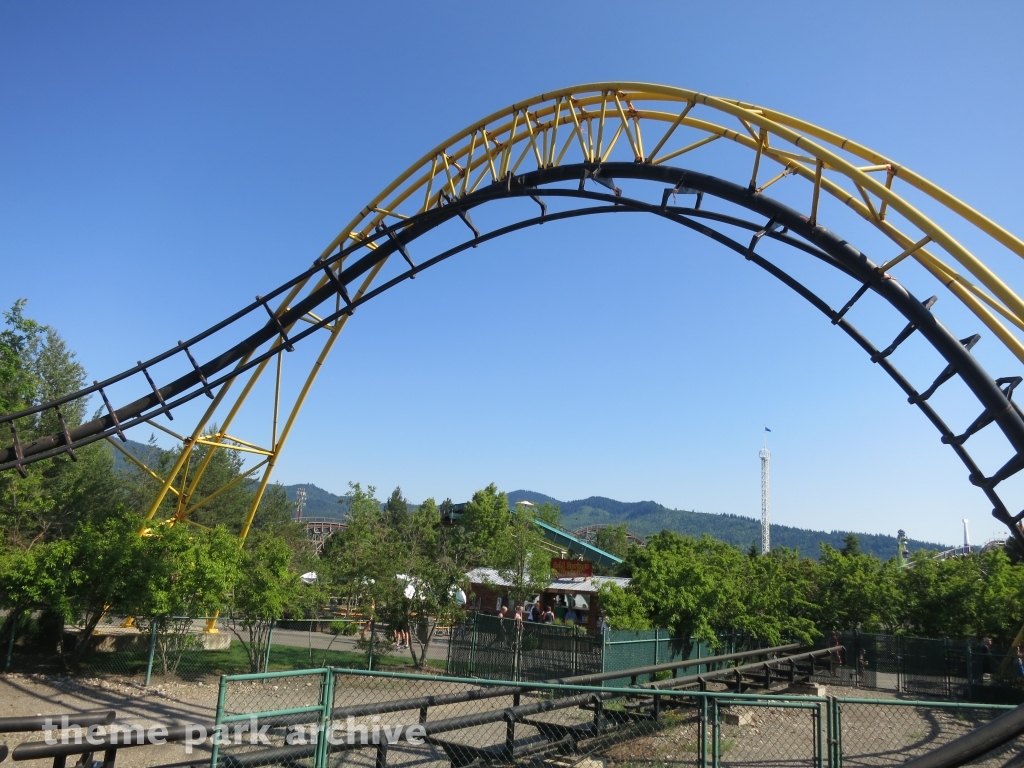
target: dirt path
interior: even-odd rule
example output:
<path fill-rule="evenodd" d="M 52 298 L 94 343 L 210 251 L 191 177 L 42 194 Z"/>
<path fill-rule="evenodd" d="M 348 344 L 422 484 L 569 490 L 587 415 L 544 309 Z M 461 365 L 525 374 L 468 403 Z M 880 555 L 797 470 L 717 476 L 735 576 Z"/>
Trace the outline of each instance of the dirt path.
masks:
<path fill-rule="evenodd" d="M 202 683 L 169 683 L 145 688 L 128 679 L 9 674 L 0 678 L 0 717 L 55 714 L 68 712 L 113 709 L 117 712 L 117 722 L 142 726 L 183 724 L 191 722 L 213 722 L 216 713 L 217 687 Z M 189 760 L 208 764 L 210 749 L 208 745 L 197 746 L 189 756 L 183 744 L 126 748 L 118 752 L 116 764 L 130 768 Z M 22 742 L 42 740 L 46 735 L 42 732 L 3 734 L 0 739 L 11 748 Z M 18 763 L 28 768 L 46 768 L 53 761 L 40 760 Z"/>

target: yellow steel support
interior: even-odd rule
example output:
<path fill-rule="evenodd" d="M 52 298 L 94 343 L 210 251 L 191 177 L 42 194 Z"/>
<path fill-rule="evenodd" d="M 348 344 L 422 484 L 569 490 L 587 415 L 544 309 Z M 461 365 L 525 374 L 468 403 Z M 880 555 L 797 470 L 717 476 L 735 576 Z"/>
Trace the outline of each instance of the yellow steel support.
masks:
<path fill-rule="evenodd" d="M 678 118 L 672 122 L 670 126 L 651 152 L 649 158 L 657 157 L 657 154 L 671 137 L 693 107 L 695 102 L 688 102 L 680 113 Z"/>
<path fill-rule="evenodd" d="M 557 132 L 562 106 L 562 98 L 560 97 L 556 99 L 555 110 L 551 131 L 551 136 L 548 153 L 545 162 L 545 167 L 552 167 L 554 164 L 554 154 L 557 142 Z"/>
<path fill-rule="evenodd" d="M 891 166 L 886 165 L 887 175 L 885 185 L 887 189 L 891 189 L 892 183 L 895 176 Z M 879 213 L 879 218 L 884 220 L 887 206 L 887 202 L 883 200 L 880 206 Z"/>
<path fill-rule="evenodd" d="M 592 154 L 594 158 L 603 157 L 603 139 L 607 107 L 607 92 L 602 91 L 600 118 L 596 147 Z"/>
<path fill-rule="evenodd" d="M 469 181 L 470 171 L 472 167 L 474 153 L 476 145 L 477 133 L 475 130 L 471 136 L 466 170 L 462 178 L 462 184 L 460 193 L 463 197 L 466 194 Z"/>
<path fill-rule="evenodd" d="M 652 164 L 657 165 L 661 164 L 698 148 L 706 145 L 722 137 L 718 135 L 711 135 L 690 144 L 684 147 L 669 153 L 652 161 Z"/>
<path fill-rule="evenodd" d="M 814 175 L 814 183 L 811 210 L 809 220 L 812 226 L 817 224 L 817 213 L 821 187 L 823 166 L 820 160 L 816 163 Z"/>
<path fill-rule="evenodd" d="M 856 186 L 872 218 L 876 223 L 880 222 L 880 218 L 875 210 L 873 203 L 872 203 L 868 194 L 864 188 L 858 184 Z"/>
<path fill-rule="evenodd" d="M 523 110 L 524 120 L 529 137 L 529 146 L 533 149 L 538 168 L 544 167 L 543 156 L 541 150 L 537 145 L 535 132 L 531 123 L 529 111 Z"/>
<path fill-rule="evenodd" d="M 278 418 L 279 414 L 280 398 L 281 382 L 283 362 L 283 354 L 279 351 L 277 358 L 274 398 L 272 421 L 272 437 L 271 444 L 276 450 L 277 442 Z M 334 329 L 339 329 L 339 323 L 335 323 Z"/>
<path fill-rule="evenodd" d="M 607 161 L 619 139 L 623 131 L 624 124 L 620 123 L 617 127 L 615 132 L 606 150 L 602 156 L 601 154 L 601 161 L 602 163 Z"/>
<path fill-rule="evenodd" d="M 620 131 L 624 129 L 636 162 L 643 162 L 642 152 L 637 141 L 635 140 L 629 127 L 629 123 L 621 103 L 618 92 L 614 96 L 616 106 L 621 122 L 619 129 L 616 134 L 617 137 Z M 611 147 L 609 147 L 609 152 L 611 151 Z"/>
<path fill-rule="evenodd" d="M 194 443 L 198 445 L 204 445 L 213 448 L 219 448 L 228 449 L 268 456 L 272 456 L 273 452 L 265 449 L 227 443 L 220 440 L 209 440 L 201 438 Z"/>
<path fill-rule="evenodd" d="M 112 445 L 117 450 L 123 454 L 127 459 L 138 467 L 152 478 L 163 484 L 166 481 L 144 463 L 127 450 L 116 440 L 111 437 L 107 437 L 106 441 Z M 180 495 L 180 491 L 171 485 L 168 490 L 176 495 Z"/>
<path fill-rule="evenodd" d="M 170 435 L 180 442 L 184 442 L 187 438 L 166 427 L 153 419 L 147 419 L 146 423 L 151 426 Z"/>
<path fill-rule="evenodd" d="M 931 241 L 931 237 L 927 235 L 906 249 L 897 256 L 878 267 L 878 271 L 883 273 L 888 271 L 891 268 L 919 250 Z"/>
<path fill-rule="evenodd" d="M 791 169 L 787 168 L 763 184 L 756 188 L 755 192 L 760 193 L 785 177 L 795 172 Z"/>
<path fill-rule="evenodd" d="M 336 323 L 337 329 L 330 335 L 307 378 L 286 420 L 279 439 L 274 446 L 276 452 L 280 453 L 294 424 L 296 418 L 323 364 L 349 317 L 344 316 Z M 276 455 L 269 459 L 240 533 L 240 539 L 245 540 L 275 466 Z M 360 298 L 374 281 L 384 265 L 383 260 L 372 268 L 353 298 Z"/>
<path fill-rule="evenodd" d="M 757 140 L 757 149 L 755 155 L 751 179 L 748 186 L 750 190 L 755 190 L 757 186 L 757 178 L 759 166 L 763 151 L 767 147 L 768 141 L 767 131 L 762 129 Z"/>
<path fill-rule="evenodd" d="M 250 468 L 241 473 L 230 482 L 219 488 L 201 501 L 189 508 L 181 518 L 187 521 L 192 522 L 187 518 L 192 514 L 223 493 L 241 482 L 254 472 L 269 463 L 273 455 L 271 453 L 267 458 Z"/>

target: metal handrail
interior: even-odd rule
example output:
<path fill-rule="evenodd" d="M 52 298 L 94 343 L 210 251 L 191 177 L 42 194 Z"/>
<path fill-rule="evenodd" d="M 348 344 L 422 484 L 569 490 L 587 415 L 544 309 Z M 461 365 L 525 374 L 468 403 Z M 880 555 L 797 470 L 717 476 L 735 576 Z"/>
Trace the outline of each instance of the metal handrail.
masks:
<path fill-rule="evenodd" d="M 116 711 L 112 710 L 93 711 L 45 715 L 6 717 L 0 718 L 0 733 L 6 733 L 67 728 L 82 728 L 94 725 L 106 725 L 112 723 L 116 717 Z"/>

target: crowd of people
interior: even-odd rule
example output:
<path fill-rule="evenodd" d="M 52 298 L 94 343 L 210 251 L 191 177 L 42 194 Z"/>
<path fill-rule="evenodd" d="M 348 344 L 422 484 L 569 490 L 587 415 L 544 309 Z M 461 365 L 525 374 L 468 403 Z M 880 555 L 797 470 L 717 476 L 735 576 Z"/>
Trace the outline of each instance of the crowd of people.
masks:
<path fill-rule="evenodd" d="M 518 623 L 526 621 L 545 624 L 554 624 L 556 619 L 553 603 L 542 607 L 541 600 L 531 603 L 514 605 L 511 614 L 512 620 Z M 586 626 L 586 617 L 577 613 L 574 607 L 570 604 L 566 609 L 563 620 L 566 625 L 575 626 Z M 496 614 L 503 619 L 509 618 L 510 612 L 507 605 L 502 605 Z M 597 626 L 598 631 L 603 632 L 606 626 L 603 614 L 599 614 Z"/>

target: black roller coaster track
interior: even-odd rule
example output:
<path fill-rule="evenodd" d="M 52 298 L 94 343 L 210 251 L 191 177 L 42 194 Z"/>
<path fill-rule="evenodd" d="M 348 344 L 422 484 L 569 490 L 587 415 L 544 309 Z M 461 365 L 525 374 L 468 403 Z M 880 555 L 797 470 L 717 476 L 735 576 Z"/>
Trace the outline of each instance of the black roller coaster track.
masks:
<path fill-rule="evenodd" d="M 75 448 L 115 435 L 124 439 L 124 431 L 174 409 L 202 395 L 213 397 L 217 388 L 353 311 L 393 286 L 454 255 L 506 234 L 550 222 L 600 214 L 646 213 L 659 216 L 716 241 L 772 275 L 803 297 L 852 339 L 899 385 L 911 403 L 920 409 L 968 469 L 970 482 L 983 490 L 993 507 L 993 513 L 1024 546 L 1020 524 L 1024 511 L 1012 514 L 997 492 L 998 485 L 1024 468 L 1024 418 L 1011 396 L 1022 377 L 992 378 L 970 352 L 980 336 L 958 339 L 931 312 L 935 297 L 922 302 L 850 243 L 778 201 L 731 182 L 689 170 L 661 165 L 618 163 L 568 165 L 509 176 L 478 191 L 377 231 L 359 242 L 342 249 L 208 330 L 129 370 L 60 399 L 0 417 L 11 433 L 10 445 L 0 450 L 0 470 L 19 469 L 34 461 L 73 452 Z M 758 244 L 764 237 L 807 253 L 860 284 L 846 305 L 835 309 L 790 275 L 757 253 Z M 888 347 L 878 348 L 844 318 L 849 310 L 869 289 L 886 301 L 908 322 Z M 929 387 L 920 392 L 893 366 L 889 356 L 915 332 L 921 335 L 947 362 Z M 930 396 L 957 375 L 980 402 L 981 414 L 962 434 L 955 434 L 929 403 Z M 468 217 L 471 210 L 489 202 L 514 198 L 534 199 L 541 213 L 481 235 Z M 969 437 L 994 423 L 1012 447 L 1013 456 L 991 476 L 985 476 L 964 446 Z M 406 246 L 456 217 L 473 229 L 474 237 L 415 265 Z M 259 330 L 200 365 L 190 348 L 255 312 L 269 317 Z M 353 299 L 350 286 L 396 252 L 411 265 L 408 270 Z M 66 427 L 60 407 L 98 393 L 108 409 L 105 415 L 73 428 Z M 18 441 L 17 421 L 53 412 L 61 431 L 25 444 Z M 150 393 L 115 410 L 104 389 L 130 378 L 144 376 Z M 623 197 L 611 179 L 639 180 L 664 184 L 659 203 Z M 148 369 L 175 355 L 187 357 L 192 371 L 158 388 Z M 720 199 L 764 219 L 760 224 L 700 208 L 704 197 Z M 292 305 L 276 312 L 269 307 L 272 301 L 310 280 L 326 276 L 322 283 Z M 589 202 L 589 206 L 549 214 L 544 199 L 565 198 Z M 710 226 L 716 223 L 753 233 L 749 242 L 741 242 Z M 668 204 L 676 193 L 698 195 L 692 208 Z M 308 319 L 314 309 L 337 299 L 337 309 L 313 321 Z M 585 189 L 588 179 L 612 189 L 614 194 Z M 292 328 L 303 318 L 310 324 L 296 333 Z"/>

